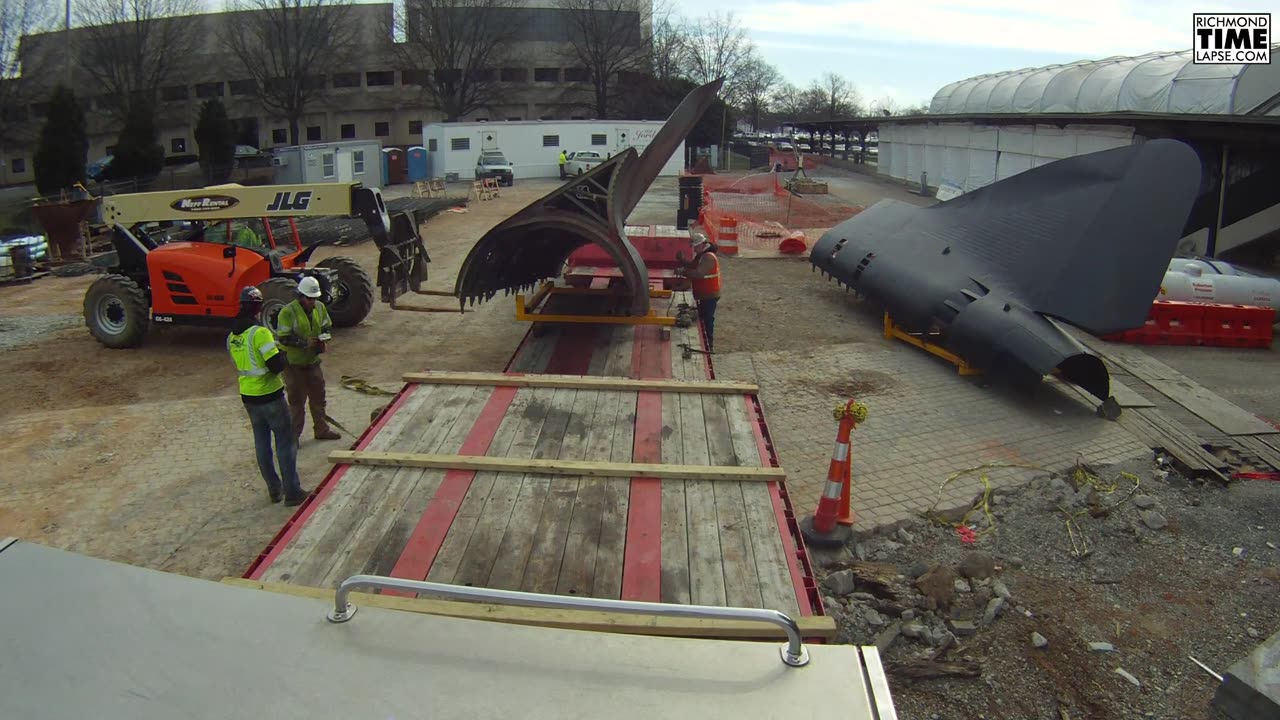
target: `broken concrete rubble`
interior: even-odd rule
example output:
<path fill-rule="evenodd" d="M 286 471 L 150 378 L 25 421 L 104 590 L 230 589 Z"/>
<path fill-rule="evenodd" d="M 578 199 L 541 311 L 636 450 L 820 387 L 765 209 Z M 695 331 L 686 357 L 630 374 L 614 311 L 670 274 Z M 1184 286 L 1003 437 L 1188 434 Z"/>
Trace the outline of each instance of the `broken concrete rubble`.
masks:
<path fill-rule="evenodd" d="M 823 582 L 823 588 L 837 596 L 843 596 L 852 593 L 856 588 L 856 575 L 850 570 L 846 569 L 830 574 Z"/>

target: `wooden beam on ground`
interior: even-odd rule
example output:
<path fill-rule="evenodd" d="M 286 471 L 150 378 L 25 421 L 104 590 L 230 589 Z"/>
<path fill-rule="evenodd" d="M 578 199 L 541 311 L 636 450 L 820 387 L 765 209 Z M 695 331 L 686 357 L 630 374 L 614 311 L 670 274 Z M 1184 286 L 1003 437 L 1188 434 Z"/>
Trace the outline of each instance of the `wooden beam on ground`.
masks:
<path fill-rule="evenodd" d="M 785 481 L 786 475 L 784 469 L 769 467 L 682 465 L 647 463 L 630 463 L 459 455 L 365 451 L 332 451 L 329 455 L 330 462 L 337 464 L 370 465 L 440 469 L 453 469 L 497 472 L 531 473 L 585 477 L 651 478 L 687 480 L 765 481 Z"/>
<path fill-rule="evenodd" d="M 428 384 L 467 385 L 603 390 L 714 394 L 757 394 L 760 386 L 753 383 L 718 381 L 647 380 L 615 377 L 559 375 L 510 375 L 499 373 L 434 372 L 424 373 L 408 373 L 403 376 L 404 382 Z"/>
<path fill-rule="evenodd" d="M 662 617 L 589 610 L 566 610 L 392 596 L 355 592 L 350 595 L 354 605 L 459 618 L 568 629 L 642 635 L 730 639 L 785 639 L 785 632 L 772 624 L 734 620 Z M 320 600 L 332 605 L 335 590 L 277 583 L 266 583 L 238 578 L 225 578 L 222 582 L 227 585 Z M 794 617 L 806 639 L 830 639 L 836 635 L 836 626 L 832 617 L 820 616 Z"/>

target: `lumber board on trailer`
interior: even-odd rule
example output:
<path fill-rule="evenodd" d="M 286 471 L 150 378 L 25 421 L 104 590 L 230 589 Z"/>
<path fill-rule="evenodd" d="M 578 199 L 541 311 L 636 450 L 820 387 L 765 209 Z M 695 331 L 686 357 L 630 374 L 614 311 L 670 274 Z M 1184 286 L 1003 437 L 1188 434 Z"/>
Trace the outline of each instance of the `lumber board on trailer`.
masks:
<path fill-rule="evenodd" d="M 1095 352 L 1110 361 L 1174 402 L 1180 405 L 1228 436 L 1278 434 L 1279 430 L 1247 411 L 1195 382 L 1183 374 L 1135 348 L 1108 343 L 1078 332 L 1077 337 Z"/>
<path fill-rule="evenodd" d="M 426 384 L 506 386 L 513 387 L 544 387 L 569 389 L 700 393 L 751 394 L 758 393 L 760 387 L 753 383 L 722 381 L 700 381 L 665 379 L 639 379 L 618 377 L 562 375 L 508 375 L 499 373 L 431 372 L 427 373 L 407 373 L 403 376 L 404 382 Z"/>
<path fill-rule="evenodd" d="M 351 451 L 332 451 L 328 459 L 336 464 L 371 465 L 508 472 L 519 472 L 555 475 L 578 475 L 592 477 L 650 477 L 662 479 L 750 481 L 784 481 L 787 475 L 782 468 L 698 465 L 671 465 L 656 463 L 629 463 L 533 458 L 529 459 L 418 453 Z"/>
<path fill-rule="evenodd" d="M 353 605 L 461 618 L 566 629 L 646 635 L 731 639 L 782 639 L 786 636 L 782 629 L 772 624 L 749 621 L 648 616 L 605 611 L 532 608 L 493 604 L 414 598 L 353 592 L 351 598 Z M 229 576 L 221 582 L 227 585 L 326 601 L 332 605 L 334 590 L 278 583 L 265 583 Z M 830 639 L 837 635 L 833 618 L 822 616 L 793 617 L 798 624 L 803 637 Z"/>

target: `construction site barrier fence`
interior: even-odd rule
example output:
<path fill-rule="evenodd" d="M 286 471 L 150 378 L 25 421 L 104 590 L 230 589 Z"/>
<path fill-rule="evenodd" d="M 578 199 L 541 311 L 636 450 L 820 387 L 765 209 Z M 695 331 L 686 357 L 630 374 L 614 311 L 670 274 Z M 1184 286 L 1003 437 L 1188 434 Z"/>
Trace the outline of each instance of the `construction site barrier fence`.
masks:
<path fill-rule="evenodd" d="M 1104 336 L 1106 340 L 1149 345 L 1189 345 L 1242 348 L 1268 348 L 1272 345 L 1275 310 L 1268 307 L 1164 301 L 1155 301 L 1146 321 L 1142 327 Z"/>
<path fill-rule="evenodd" d="M 704 201 L 698 217 L 699 223 L 709 238 L 719 246 L 724 255 L 775 256 L 782 254 L 803 254 L 816 239 L 829 228 L 860 212 L 862 208 L 825 202 L 821 203 L 789 192 L 783 185 L 785 175 L 772 172 L 744 176 L 702 175 Z"/>

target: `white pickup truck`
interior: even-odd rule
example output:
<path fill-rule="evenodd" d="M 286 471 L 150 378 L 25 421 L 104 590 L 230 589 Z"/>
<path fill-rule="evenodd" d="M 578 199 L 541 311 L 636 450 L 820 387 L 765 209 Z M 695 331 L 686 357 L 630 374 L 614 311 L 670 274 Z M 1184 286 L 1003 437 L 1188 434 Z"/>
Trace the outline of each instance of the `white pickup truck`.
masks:
<path fill-rule="evenodd" d="M 568 155 L 565 170 L 566 174 L 573 176 L 581 175 L 608 159 L 601 152 L 588 150 L 573 152 Z"/>

